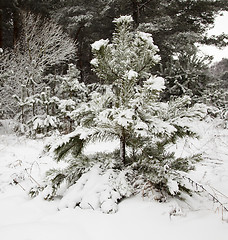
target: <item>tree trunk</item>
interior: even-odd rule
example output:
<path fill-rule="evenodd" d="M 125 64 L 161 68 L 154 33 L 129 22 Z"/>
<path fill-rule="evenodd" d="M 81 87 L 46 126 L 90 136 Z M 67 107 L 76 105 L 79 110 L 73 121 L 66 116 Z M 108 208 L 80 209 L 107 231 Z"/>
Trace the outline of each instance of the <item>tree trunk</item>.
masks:
<path fill-rule="evenodd" d="M 132 5 L 133 15 L 133 19 L 137 27 L 139 24 L 139 2 L 136 0 L 132 0 Z"/>
<path fill-rule="evenodd" d="M 35 103 L 33 103 L 32 106 L 32 113 L 34 117 L 36 115 L 35 110 Z"/>
<path fill-rule="evenodd" d="M 0 48 L 3 48 L 3 29 L 2 25 L 3 23 L 3 12 L 1 8 L 0 10 Z"/>
<path fill-rule="evenodd" d="M 20 34 L 22 30 L 21 27 L 22 29 L 21 19 L 20 10 L 17 8 L 16 7 L 13 11 L 13 40 L 14 46 L 15 46 L 20 37 Z"/>
<path fill-rule="evenodd" d="M 24 106 L 21 106 L 21 123 L 24 124 Z"/>
<path fill-rule="evenodd" d="M 126 165 L 126 139 L 125 130 L 126 129 L 122 128 L 122 132 L 120 138 L 120 158 L 123 164 Z"/>

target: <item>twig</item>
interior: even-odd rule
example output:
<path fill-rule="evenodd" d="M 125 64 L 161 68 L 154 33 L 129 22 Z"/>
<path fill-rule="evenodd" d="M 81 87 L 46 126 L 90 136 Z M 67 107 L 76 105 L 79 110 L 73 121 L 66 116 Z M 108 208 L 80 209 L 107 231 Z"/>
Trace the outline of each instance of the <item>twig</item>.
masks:
<path fill-rule="evenodd" d="M 24 187 L 15 179 L 13 179 L 13 183 L 16 185 L 18 185 L 25 191 L 26 191 Z"/>
<path fill-rule="evenodd" d="M 89 202 L 88 205 L 94 210 L 95 210 L 91 204 Z"/>
<path fill-rule="evenodd" d="M 215 191 L 218 192 L 222 197 L 223 195 L 223 197 L 228 199 L 228 196 L 227 196 L 218 190 L 211 186 L 209 186 L 215 193 Z"/>
<path fill-rule="evenodd" d="M 193 185 L 194 184 L 198 190 L 198 188 L 200 188 L 205 192 L 212 198 L 213 202 L 217 202 L 222 208 L 222 212 L 224 209 L 227 213 L 228 212 L 228 208 L 224 206 L 224 205 L 217 197 L 212 194 L 207 190 L 206 190 L 204 186 L 200 184 L 188 177 L 182 175 L 182 177 L 186 179 Z"/>
<path fill-rule="evenodd" d="M 25 169 L 26 172 L 30 179 L 34 181 L 38 186 L 39 187 L 41 187 L 41 185 L 32 177 L 30 173 L 29 174 L 27 169 Z"/>
<path fill-rule="evenodd" d="M 182 151 L 180 155 L 180 157 L 182 157 L 185 147 L 187 143 L 187 139 L 185 139 L 184 146 L 183 145 Z"/>

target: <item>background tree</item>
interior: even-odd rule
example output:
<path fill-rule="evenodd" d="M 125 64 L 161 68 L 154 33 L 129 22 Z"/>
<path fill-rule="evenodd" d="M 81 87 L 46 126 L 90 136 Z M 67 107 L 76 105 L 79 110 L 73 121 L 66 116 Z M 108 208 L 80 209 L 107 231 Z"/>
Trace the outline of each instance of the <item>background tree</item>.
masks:
<path fill-rule="evenodd" d="M 152 33 L 155 44 L 160 48 L 161 64 L 163 70 L 173 66 L 173 56 L 181 55 L 183 64 L 189 61 L 191 57 L 197 54 L 196 43 L 216 44 L 223 47 L 226 43 L 227 35 L 222 35 L 218 37 L 209 37 L 205 35 L 207 29 L 213 25 L 215 17 L 223 10 L 227 10 L 227 0 L 188 0 L 172 0 L 168 1 L 162 0 L 127 0 L 129 1 L 115 0 L 105 1 L 101 0 L 88 2 L 83 0 L 78 1 L 64 0 L 19 0 L 17 1 L 1 1 L 1 7 L 8 11 L 1 11 L 8 16 L 4 17 L 2 26 L 2 42 L 4 48 L 8 46 L 12 47 L 19 35 L 21 35 L 20 41 L 23 42 L 23 32 L 22 27 L 23 19 L 20 14 L 17 14 L 18 18 L 14 18 L 13 7 L 20 13 L 22 9 L 40 14 L 46 16 L 54 22 L 61 24 L 63 30 L 69 34 L 73 40 L 76 40 L 78 44 L 78 57 L 77 66 L 81 73 L 81 79 L 84 83 L 99 81 L 97 77 L 91 70 L 90 61 L 92 57 L 90 45 L 96 40 L 110 38 L 113 28 L 112 19 L 121 15 L 132 14 L 134 22 L 134 27 L 141 31 Z M 172 79 L 166 74 L 170 71 L 163 71 L 163 76 L 167 79 L 171 80 L 167 83 L 168 89 L 178 89 L 184 83 L 176 81 L 174 72 L 178 72 L 176 65 L 172 71 Z M 199 81 L 198 86 L 204 87 L 206 83 L 203 79 L 207 79 L 204 68 L 196 71 L 199 76 L 194 76 L 195 81 Z M 150 69 L 153 74 L 157 74 L 161 71 L 157 65 Z M 44 71 L 53 73 L 54 69 L 50 66 Z M 185 86 L 189 85 L 191 75 L 187 76 Z M 170 97 L 172 93 L 168 92 L 166 98 Z M 17 24 L 18 27 L 14 27 L 13 23 Z M 9 7 L 4 7 L 4 3 Z"/>
<path fill-rule="evenodd" d="M 143 31 L 150 32 L 153 36 L 154 42 L 160 48 L 161 63 L 164 68 L 167 64 L 171 64 L 172 55 L 177 55 L 189 49 L 184 49 L 183 46 L 189 46 L 194 47 L 196 43 L 216 44 L 220 46 L 225 44 L 226 35 L 222 35 L 218 37 L 209 38 L 205 34 L 209 27 L 213 25 L 215 17 L 223 10 L 228 10 L 227 2 L 223 0 L 210 1 L 204 0 L 189 0 L 191 1 L 175 0 L 168 1 L 162 0 L 132 0 L 124 1 L 120 0 L 104 1 L 95 1 L 88 5 L 86 1 L 66 1 L 55 1 L 57 7 L 51 11 L 51 17 L 64 27 L 65 31 L 69 32 L 72 37 L 78 41 L 79 51 L 79 56 L 78 67 L 82 72 L 82 77 L 85 82 L 92 81 L 96 81 L 96 77 L 91 73 L 89 63 L 92 57 L 90 53 L 90 49 L 89 45 L 96 40 L 110 38 L 113 30 L 112 19 L 121 15 L 132 15 L 134 20 L 135 27 Z"/>
<path fill-rule="evenodd" d="M 0 3 L 0 46 L 1 48 L 12 47 L 16 44 L 17 41 L 20 37 L 21 29 L 22 29 L 21 22 L 21 13 L 18 4 L 17 0 L 8 1 L 2 0 Z"/>
<path fill-rule="evenodd" d="M 42 19 L 31 14 L 23 14 L 23 35 L 14 50 L 6 50 L 0 55 L 1 61 L 0 61 L 1 91 L 1 98 L 9 104 L 7 107 L 11 116 L 16 113 L 16 106 L 13 107 L 14 104 L 9 96 L 15 95 L 20 95 L 21 89 L 21 85 L 25 85 L 27 89 L 27 95 L 28 97 L 38 92 L 39 93 L 49 84 L 43 78 L 47 71 L 57 65 L 70 62 L 72 59 L 75 60 L 76 51 L 76 47 L 73 41 L 67 35 L 63 33 L 62 29 L 52 21 L 42 20 Z"/>
<path fill-rule="evenodd" d="M 22 9 L 36 13 L 50 18 L 54 21 L 63 26 L 64 31 L 68 33 L 72 38 L 78 42 L 78 67 L 81 72 L 81 78 L 86 82 L 96 81 L 96 77 L 91 73 L 89 63 L 92 57 L 90 50 L 90 44 L 101 38 L 105 39 L 110 37 L 113 30 L 112 19 L 121 15 L 131 14 L 134 20 L 135 26 L 144 31 L 152 33 L 155 44 L 159 46 L 162 65 L 170 64 L 173 55 L 177 54 L 183 51 L 183 46 L 191 43 L 192 47 L 197 42 L 222 46 L 227 38 L 226 34 L 218 37 L 209 37 L 205 35 L 208 28 L 213 25 L 215 17 L 222 11 L 226 11 L 228 8 L 226 0 L 187 0 L 172 0 L 168 1 L 164 0 L 115 0 L 105 1 L 101 0 L 88 2 L 83 0 L 76 1 L 66 0 L 18 0 L 17 9 Z"/>
<path fill-rule="evenodd" d="M 87 1 L 82 0 L 76 1 L 78 2 L 66 0 L 64 1 L 55 1 L 53 9 L 50 13 L 51 13 L 51 18 L 58 22 L 63 27 L 64 31 L 68 33 L 78 44 L 78 59 L 77 66 L 81 73 L 81 77 L 84 82 L 94 82 L 95 77 L 91 71 L 89 63 L 91 59 L 91 49 L 90 44 L 99 39 L 102 38 L 110 37 L 113 29 L 112 20 L 115 16 L 119 15 L 113 4 L 114 1 L 105 1 L 101 0 L 95 1 L 91 0 L 89 5 Z"/>
<path fill-rule="evenodd" d="M 166 79 L 166 84 L 167 90 L 163 93 L 162 98 L 166 100 L 180 96 L 186 95 L 190 96 L 193 101 L 196 102 L 202 97 L 205 89 L 206 89 L 207 85 L 211 80 L 211 75 L 209 69 L 209 65 L 211 62 L 211 58 L 207 56 L 199 56 L 197 50 L 190 51 L 192 50 L 186 50 L 186 46 L 184 51 L 175 56 L 164 66 L 160 65 L 160 69 L 159 74 Z"/>
<path fill-rule="evenodd" d="M 49 18 L 50 16 L 50 12 L 52 9 L 54 4 L 55 4 L 59 1 L 47 0 L 17 0 L 19 8 L 24 11 L 33 13 L 33 14 L 42 16 L 43 17 Z"/>
<path fill-rule="evenodd" d="M 213 77 L 218 78 L 224 81 L 224 85 L 223 87 L 227 89 L 228 87 L 228 60 L 227 58 L 223 58 L 222 60 L 216 63 L 211 66 L 210 71 L 213 76 Z"/>
<path fill-rule="evenodd" d="M 211 66 L 209 70 L 210 74 L 210 81 L 209 81 L 207 86 L 204 90 L 204 94 L 202 97 L 204 102 L 213 106 L 217 107 L 217 110 L 212 111 L 212 113 L 215 117 L 220 111 L 220 116 L 225 118 L 226 120 L 227 118 L 228 102 L 228 95 L 227 91 L 228 87 L 228 59 L 223 58 L 220 62 L 215 63 Z"/>

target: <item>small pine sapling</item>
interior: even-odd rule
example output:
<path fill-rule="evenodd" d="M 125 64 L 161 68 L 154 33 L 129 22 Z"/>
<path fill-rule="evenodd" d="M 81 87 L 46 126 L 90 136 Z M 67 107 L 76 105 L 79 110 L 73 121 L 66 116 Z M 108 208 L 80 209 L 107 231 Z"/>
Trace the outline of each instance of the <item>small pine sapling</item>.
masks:
<path fill-rule="evenodd" d="M 50 147 L 50 151 L 54 151 L 57 155 L 57 160 L 63 159 L 69 163 L 69 168 L 52 176 L 54 188 L 56 184 L 55 179 L 69 179 L 68 186 L 73 185 L 71 189 L 76 195 L 78 187 L 77 183 L 86 180 L 91 171 L 96 164 L 96 178 L 102 180 L 108 171 L 117 172 L 116 178 L 125 171 L 129 171 L 129 175 L 123 174 L 128 186 L 138 186 L 143 190 L 143 185 L 149 182 L 154 189 L 161 192 L 163 196 L 174 196 L 186 189 L 179 176 L 179 172 L 185 172 L 191 170 L 200 157 L 196 156 L 189 158 L 176 158 L 174 153 L 168 151 L 167 147 L 175 143 L 179 138 L 195 136 L 193 132 L 188 128 L 188 121 L 203 114 L 202 108 L 190 107 L 190 97 L 183 97 L 167 102 L 161 102 L 160 94 L 165 88 L 164 78 L 151 75 L 150 70 L 153 65 L 159 62 L 158 49 L 154 43 L 151 35 L 146 33 L 133 30 L 133 21 L 131 16 L 123 16 L 114 20 L 116 28 L 111 42 L 102 39 L 92 44 L 92 52 L 95 56 L 91 62 L 94 72 L 106 83 L 101 87 L 96 88 L 88 94 L 87 102 L 80 102 L 74 110 L 69 113 L 71 118 L 75 121 L 75 130 Z M 97 140 L 108 140 L 118 139 L 120 143 L 118 153 L 114 152 L 107 155 L 98 156 L 103 163 L 97 166 L 97 157 L 83 155 L 83 150 L 87 143 Z M 63 206 L 69 206 L 66 202 L 70 201 L 69 205 L 82 204 L 84 196 L 80 189 L 81 198 L 72 200 L 71 194 L 65 198 Z M 76 173 L 82 173 L 76 168 L 78 164 L 84 166 L 82 175 Z M 115 165 L 105 164 L 114 158 Z M 75 177 L 71 179 L 71 172 Z M 130 194 L 123 194 L 122 198 Z M 112 189 L 117 189 L 113 184 Z M 83 177 L 86 172 L 87 177 Z"/>

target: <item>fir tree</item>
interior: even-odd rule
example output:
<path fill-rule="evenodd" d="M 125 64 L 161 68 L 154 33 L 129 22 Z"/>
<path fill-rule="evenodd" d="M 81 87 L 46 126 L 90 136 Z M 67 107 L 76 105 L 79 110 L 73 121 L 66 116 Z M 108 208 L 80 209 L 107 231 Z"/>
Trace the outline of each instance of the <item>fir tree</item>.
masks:
<path fill-rule="evenodd" d="M 153 65 L 157 63 L 161 58 L 157 55 L 158 49 L 153 43 L 152 35 L 142 32 L 136 31 L 132 31 L 133 25 L 133 20 L 131 16 L 123 16 L 113 21 L 116 25 L 116 29 L 113 35 L 112 43 L 108 44 L 108 40 L 101 40 L 92 44 L 92 50 L 95 57 L 91 62 L 97 75 L 108 83 L 112 85 L 113 92 L 116 100 L 113 103 L 113 107 L 117 109 L 121 122 L 121 118 L 125 118 L 128 113 L 133 117 L 134 116 L 133 111 L 134 111 L 131 107 L 131 102 L 136 94 L 136 85 L 142 80 L 150 77 L 149 71 Z M 116 123 L 118 129 L 120 140 L 120 156 L 123 163 L 126 163 L 126 141 L 128 124 Z"/>
<path fill-rule="evenodd" d="M 76 183 L 81 176 L 77 174 L 78 170 L 72 166 L 85 163 L 82 168 L 84 173 L 89 171 L 99 161 L 102 176 L 111 169 L 119 174 L 126 170 L 130 173 L 123 177 L 129 185 L 144 188 L 139 183 L 150 183 L 152 187 L 169 195 L 175 195 L 185 188 L 180 173 L 192 169 L 195 162 L 199 160 L 199 156 L 188 158 L 176 158 L 174 153 L 167 152 L 167 146 L 186 136 L 195 136 L 188 127 L 187 120 L 204 114 L 201 106 L 190 107 L 190 97 L 179 98 L 174 101 L 160 102 L 160 93 L 165 87 L 163 78 L 150 75 L 150 67 L 159 62 L 158 49 L 153 42 L 152 36 L 146 33 L 133 30 L 133 20 L 131 16 L 123 16 L 114 20 L 116 28 L 111 42 L 102 39 L 92 44 L 92 49 L 94 57 L 91 63 L 95 72 L 106 84 L 95 89 L 89 95 L 88 102 L 82 102 L 68 115 L 75 121 L 76 127 L 73 132 L 65 136 L 61 141 L 49 146 L 50 150 L 55 152 L 58 161 L 64 159 L 69 163 L 69 167 L 59 172 L 52 171 L 51 178 L 55 189 L 57 176 L 61 176 L 57 185 L 65 179 L 71 179 L 69 185 Z M 118 155 L 114 152 L 108 155 L 88 156 L 83 155 L 83 148 L 87 143 L 97 139 L 101 140 L 112 139 L 119 139 L 120 143 Z M 130 196 L 126 194 L 121 196 Z"/>

